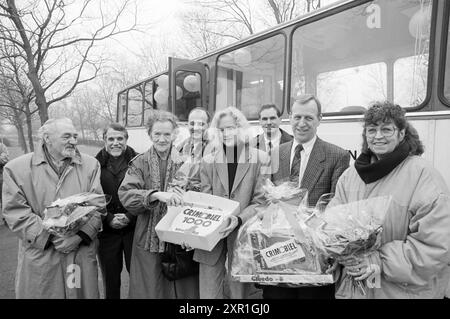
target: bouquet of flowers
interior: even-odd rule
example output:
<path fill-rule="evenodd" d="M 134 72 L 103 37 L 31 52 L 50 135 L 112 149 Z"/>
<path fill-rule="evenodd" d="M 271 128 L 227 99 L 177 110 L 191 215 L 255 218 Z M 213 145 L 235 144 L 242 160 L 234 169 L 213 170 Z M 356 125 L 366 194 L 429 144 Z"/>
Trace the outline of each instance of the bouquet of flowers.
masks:
<path fill-rule="evenodd" d="M 350 203 L 328 207 L 323 211 L 317 211 L 305 220 L 305 224 L 308 228 L 312 238 L 314 238 L 316 244 L 326 255 L 338 260 L 347 258 L 351 256 L 359 256 L 373 252 L 380 246 L 381 235 L 383 222 L 391 203 L 391 196 L 380 196 Z M 344 273 L 344 280 L 352 280 L 351 284 L 360 291 L 363 296 L 366 294 L 364 282 L 356 281 Z"/>
<path fill-rule="evenodd" d="M 299 209 L 299 202 L 301 207 L 307 206 L 307 191 L 289 182 L 275 186 L 268 180 L 264 186 L 268 206 L 260 207 L 257 215 L 247 221 L 239 231 L 232 257 L 231 275 L 234 279 L 243 282 L 256 282 L 271 285 L 283 285 L 292 287 L 328 284 L 333 283 L 333 276 L 324 274 L 327 267 L 326 262 L 316 248 L 313 239 L 302 227 L 302 220 L 306 219 L 304 210 Z"/>
<path fill-rule="evenodd" d="M 44 214 L 43 227 L 51 234 L 61 237 L 69 237 L 76 233 L 95 213 L 99 213 L 106 205 L 105 195 L 102 194 L 90 193 L 85 192 L 54 201 L 45 209 Z"/>

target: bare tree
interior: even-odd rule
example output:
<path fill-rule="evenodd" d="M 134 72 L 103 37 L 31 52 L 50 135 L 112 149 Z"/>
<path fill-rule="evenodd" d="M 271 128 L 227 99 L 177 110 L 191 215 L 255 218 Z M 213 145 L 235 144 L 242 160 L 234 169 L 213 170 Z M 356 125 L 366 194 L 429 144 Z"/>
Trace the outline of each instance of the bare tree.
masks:
<path fill-rule="evenodd" d="M 73 1 L 51 0 L 36 1 L 21 8 L 17 7 L 15 0 L 0 0 L 0 39 L 5 41 L 16 49 L 17 57 L 26 62 L 26 66 L 23 71 L 31 83 L 35 94 L 35 102 L 39 110 L 40 119 L 43 124 L 48 118 L 48 110 L 49 106 L 69 96 L 79 84 L 85 83 L 95 78 L 98 74 L 103 59 L 93 57 L 94 45 L 99 42 L 125 32 L 136 30 L 136 8 L 134 8 L 134 20 L 132 24 L 123 28 L 119 19 L 124 16 L 131 4 L 131 0 L 126 0 L 119 6 L 114 14 L 110 15 L 105 12 L 101 1 L 83 0 L 83 3 Z M 94 24 L 88 12 L 100 11 L 99 25 L 90 32 L 84 34 L 80 32 L 80 25 L 89 23 L 90 27 Z M 110 8 L 110 0 L 107 4 Z M 92 7 L 96 4 L 97 8 Z"/>
<path fill-rule="evenodd" d="M 33 138 L 33 130 L 32 121 L 33 115 L 39 110 L 35 107 L 32 107 L 33 101 L 35 97 L 33 89 L 27 80 L 21 69 L 24 63 L 19 57 L 14 47 L 9 46 L 5 45 L 0 46 L 0 54 L 3 58 L 0 61 L 0 100 L 3 108 L 7 108 L 11 110 L 4 110 L 5 116 L 10 119 L 10 123 L 16 126 L 19 135 L 23 134 L 24 131 L 22 127 L 18 128 L 23 124 L 24 117 L 27 129 L 28 141 L 31 151 L 34 151 Z M 26 151 L 26 143 L 22 148 Z M 21 142 L 21 135 L 19 139 Z"/>

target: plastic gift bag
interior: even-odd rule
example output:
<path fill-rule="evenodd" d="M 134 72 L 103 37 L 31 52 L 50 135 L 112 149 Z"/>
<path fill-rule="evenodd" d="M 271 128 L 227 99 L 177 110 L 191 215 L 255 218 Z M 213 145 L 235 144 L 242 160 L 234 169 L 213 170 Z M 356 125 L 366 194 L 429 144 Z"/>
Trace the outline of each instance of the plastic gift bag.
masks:
<path fill-rule="evenodd" d="M 169 187 L 178 187 L 185 191 L 190 190 L 200 192 L 201 188 L 201 183 L 199 174 L 200 168 L 200 162 L 195 160 L 190 157 L 186 157 L 184 162 L 179 168 L 175 174 Z"/>
<path fill-rule="evenodd" d="M 329 284 L 333 283 L 333 277 L 324 273 L 328 266 L 326 262 L 316 248 L 312 239 L 308 233 L 304 231 L 302 221 L 306 219 L 307 210 L 307 190 L 298 188 L 295 184 L 286 183 L 276 186 L 269 181 L 264 186 L 269 205 L 259 208 L 258 214 L 249 220 L 240 228 L 234 249 L 231 270 L 232 279 L 243 282 L 254 282 L 271 285 L 283 285 L 293 287 Z M 300 201 L 300 206 L 291 204 Z"/>
<path fill-rule="evenodd" d="M 100 214 L 106 214 L 106 209 L 105 209 L 107 202 L 106 195 L 86 192 L 74 195 L 61 199 L 56 200 L 47 207 L 44 212 L 43 227 L 51 234 L 61 237 L 69 237 L 75 234 L 95 213 Z"/>

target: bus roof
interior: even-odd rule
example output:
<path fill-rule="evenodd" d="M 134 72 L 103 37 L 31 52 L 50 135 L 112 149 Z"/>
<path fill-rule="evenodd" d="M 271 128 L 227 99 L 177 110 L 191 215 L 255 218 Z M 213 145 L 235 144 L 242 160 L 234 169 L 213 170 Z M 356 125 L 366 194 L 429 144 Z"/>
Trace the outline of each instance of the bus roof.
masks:
<path fill-rule="evenodd" d="M 212 51 L 207 53 L 204 55 L 197 58 L 191 59 L 194 61 L 199 61 L 207 58 L 217 54 L 223 51 L 226 51 L 235 47 L 239 47 L 246 43 L 250 42 L 257 38 L 265 36 L 269 34 L 278 32 L 278 31 L 296 24 L 307 19 L 314 17 L 323 13 L 339 7 L 352 2 L 359 3 L 363 3 L 371 1 L 369 0 L 341 0 L 334 3 L 325 6 L 319 9 L 302 15 L 296 18 L 286 22 L 277 25 L 257 33 L 251 35 L 245 38 L 232 43 L 228 45 Z M 141 83 L 151 79 L 168 72 L 168 70 L 164 70 L 164 71 L 157 73 L 138 82 L 132 84 L 119 91 L 120 93 L 129 89 Z"/>

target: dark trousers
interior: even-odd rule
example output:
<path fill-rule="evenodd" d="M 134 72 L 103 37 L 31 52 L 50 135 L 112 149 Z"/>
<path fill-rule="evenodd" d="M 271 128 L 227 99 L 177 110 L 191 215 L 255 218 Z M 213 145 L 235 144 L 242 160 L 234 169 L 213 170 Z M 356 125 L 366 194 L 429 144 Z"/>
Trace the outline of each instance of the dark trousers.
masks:
<path fill-rule="evenodd" d="M 312 287 L 306 287 L 290 288 L 273 286 L 263 285 L 263 299 L 334 299 L 335 291 L 335 284 L 331 285 Z"/>
<path fill-rule="evenodd" d="M 125 255 L 125 263 L 127 271 L 130 272 L 130 268 L 134 231 L 130 231 L 117 233 L 102 233 L 99 237 L 99 244 L 98 255 L 103 278 L 103 282 L 105 293 L 105 299 L 120 299 L 121 275 L 123 267 L 123 259 Z"/>

